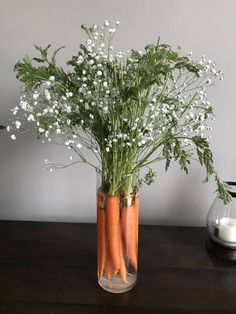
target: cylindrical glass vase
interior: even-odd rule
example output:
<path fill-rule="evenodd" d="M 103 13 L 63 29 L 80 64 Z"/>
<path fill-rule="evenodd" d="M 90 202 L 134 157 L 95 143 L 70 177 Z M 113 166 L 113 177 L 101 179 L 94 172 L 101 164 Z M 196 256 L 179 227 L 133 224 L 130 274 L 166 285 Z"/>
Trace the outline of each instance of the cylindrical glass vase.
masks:
<path fill-rule="evenodd" d="M 136 187 L 132 187 L 132 193 L 126 195 L 122 192 L 112 195 L 101 187 L 99 178 L 98 177 L 97 200 L 97 273 L 99 285 L 106 291 L 114 293 L 123 293 L 132 289 L 135 285 L 137 280 L 138 258 L 138 235 L 139 213 L 139 195 Z"/>

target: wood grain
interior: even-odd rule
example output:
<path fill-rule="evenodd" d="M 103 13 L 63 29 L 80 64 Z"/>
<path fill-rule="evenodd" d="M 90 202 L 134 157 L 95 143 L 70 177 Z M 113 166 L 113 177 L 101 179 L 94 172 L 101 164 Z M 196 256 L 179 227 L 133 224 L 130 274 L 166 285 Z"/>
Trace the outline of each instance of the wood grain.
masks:
<path fill-rule="evenodd" d="M 134 290 L 121 295 L 115 295 L 105 292 L 98 286 L 96 276 L 96 224 L 55 223 L 40 222 L 0 221 L 0 313 L 26 313 L 35 314 L 42 313 L 46 314 L 103 313 L 123 314 L 158 313 L 195 314 L 202 313 L 221 314 L 236 313 L 236 264 L 223 262 L 205 250 L 205 241 L 207 237 L 205 228 L 144 226 L 140 226 L 139 259 L 139 272 L 138 283 Z"/>

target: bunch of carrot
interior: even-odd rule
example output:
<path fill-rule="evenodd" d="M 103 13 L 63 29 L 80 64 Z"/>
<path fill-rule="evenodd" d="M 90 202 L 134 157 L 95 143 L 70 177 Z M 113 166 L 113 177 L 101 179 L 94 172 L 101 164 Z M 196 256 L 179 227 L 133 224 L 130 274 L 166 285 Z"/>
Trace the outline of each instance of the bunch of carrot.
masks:
<path fill-rule="evenodd" d="M 126 261 L 130 263 L 137 272 L 138 263 L 137 259 L 138 253 L 138 228 L 139 206 L 139 197 L 130 195 L 120 202 L 120 196 L 110 194 L 99 191 L 97 195 L 97 230 L 98 272 L 98 278 L 101 279 L 104 274 L 109 279 L 113 276 L 119 274 L 123 282 L 127 284 L 127 272 Z M 124 204 L 121 207 L 120 204 Z"/>

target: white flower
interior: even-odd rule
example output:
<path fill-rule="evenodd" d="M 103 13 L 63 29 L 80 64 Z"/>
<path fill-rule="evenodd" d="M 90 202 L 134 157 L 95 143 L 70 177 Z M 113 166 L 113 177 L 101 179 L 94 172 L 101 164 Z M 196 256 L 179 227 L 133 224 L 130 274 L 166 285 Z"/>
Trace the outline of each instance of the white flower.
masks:
<path fill-rule="evenodd" d="M 66 92 L 66 97 L 72 97 L 73 95 L 73 93 L 71 92 Z"/>
<path fill-rule="evenodd" d="M 106 89 L 108 87 L 108 83 L 105 81 L 104 83 L 103 81 L 103 85 Z"/>
<path fill-rule="evenodd" d="M 109 31 L 111 33 L 113 33 L 117 30 L 114 28 L 110 28 Z"/>
<path fill-rule="evenodd" d="M 92 43 L 91 39 L 88 39 L 87 42 L 88 45 L 91 45 Z"/>
<path fill-rule="evenodd" d="M 16 140 L 16 138 L 15 134 L 12 134 L 11 137 L 12 140 Z"/>
<path fill-rule="evenodd" d="M 80 149 L 82 146 L 79 142 L 76 146 L 76 147 Z"/>
<path fill-rule="evenodd" d="M 108 106 L 107 106 L 103 107 L 104 114 L 105 113 L 109 112 L 108 111 Z"/>
<path fill-rule="evenodd" d="M 51 81 L 55 81 L 55 77 L 54 76 L 50 76 L 49 79 Z"/>
<path fill-rule="evenodd" d="M 45 96 L 47 100 L 50 100 L 51 98 L 51 96 L 48 90 L 45 90 Z"/>
<path fill-rule="evenodd" d="M 33 99 L 36 100 L 39 96 L 39 94 L 36 90 L 33 95 Z"/>
<path fill-rule="evenodd" d="M 61 129 L 57 128 L 59 129 L 56 129 L 56 133 L 59 134 L 61 133 Z"/>
<path fill-rule="evenodd" d="M 109 152 L 110 150 L 110 148 L 108 147 L 106 147 L 106 151 Z"/>
<path fill-rule="evenodd" d="M 19 129 L 21 125 L 21 122 L 19 121 L 15 121 L 16 128 Z"/>
<path fill-rule="evenodd" d="M 67 113 L 71 113 L 71 106 L 70 105 L 66 105 L 65 103 L 65 110 Z"/>
<path fill-rule="evenodd" d="M 40 133 L 42 133 L 46 131 L 42 128 L 40 128 L 38 129 Z"/>
<path fill-rule="evenodd" d="M 102 72 L 99 70 L 98 72 L 97 70 L 97 75 L 100 76 L 102 76 Z"/>
<path fill-rule="evenodd" d="M 25 101 L 20 101 L 20 105 L 22 109 L 26 111 L 27 109 L 27 105 L 29 104 Z"/>
<path fill-rule="evenodd" d="M 19 109 L 17 106 L 15 106 L 12 112 L 14 116 L 15 115 L 16 115 Z"/>
<path fill-rule="evenodd" d="M 104 25 L 106 26 L 110 26 L 108 25 L 110 24 L 108 20 L 105 20 L 105 21 Z"/>
<path fill-rule="evenodd" d="M 94 115 L 93 114 L 89 114 L 89 117 L 92 119 L 94 119 Z"/>
<path fill-rule="evenodd" d="M 71 156 L 68 158 L 72 161 L 73 160 L 73 156 Z"/>
<path fill-rule="evenodd" d="M 120 23 L 120 21 L 116 21 L 116 25 L 119 25 Z"/>
<path fill-rule="evenodd" d="M 34 115 L 32 114 L 30 114 L 27 119 L 29 121 L 35 121 Z"/>
<path fill-rule="evenodd" d="M 8 133 L 9 131 L 10 133 L 11 127 L 9 125 L 8 125 L 6 129 Z"/>

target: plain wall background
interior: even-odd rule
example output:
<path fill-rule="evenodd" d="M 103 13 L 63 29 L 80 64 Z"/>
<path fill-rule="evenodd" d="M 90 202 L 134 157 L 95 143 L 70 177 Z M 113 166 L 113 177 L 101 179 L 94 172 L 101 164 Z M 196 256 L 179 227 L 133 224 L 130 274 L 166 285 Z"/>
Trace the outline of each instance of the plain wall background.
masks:
<path fill-rule="evenodd" d="M 141 49 L 147 44 L 156 40 L 157 36 L 161 36 L 162 42 L 169 43 L 174 47 L 181 45 L 183 52 L 192 51 L 196 57 L 203 54 L 215 61 L 225 74 L 224 82 L 210 90 L 209 97 L 215 108 L 217 117 L 213 126 L 211 146 L 214 154 L 216 167 L 224 180 L 236 180 L 236 150 L 235 139 L 236 129 L 235 118 L 236 112 L 235 99 L 236 47 L 236 0 L 208 0 L 128 0 L 124 1 L 104 0 L 19 0 L 0 0 L 0 124 L 7 124 L 10 116 L 10 109 L 18 103 L 20 86 L 13 72 L 13 65 L 26 54 L 34 54 L 33 44 L 45 46 L 50 42 L 55 47 L 67 45 L 59 59 L 62 65 L 71 55 L 76 53 L 80 42 L 86 39 L 80 27 L 81 23 L 94 24 L 102 24 L 106 18 L 112 21 L 121 20 L 114 45 L 121 50 L 127 50 L 131 48 Z M 95 201 L 96 177 L 94 171 L 86 166 L 77 166 L 51 173 L 43 172 L 44 159 L 51 156 L 55 159 L 68 161 L 69 155 L 67 151 L 48 145 L 42 145 L 30 134 L 23 135 L 13 143 L 5 132 L 0 132 L 0 219 L 14 219 L 89 222 L 96 220 Z M 210 205 L 215 197 L 215 186 L 213 180 L 206 184 L 202 184 L 205 172 L 196 164 L 192 165 L 188 176 L 180 171 L 178 165 L 173 164 L 166 174 L 163 169 L 163 164 L 158 164 L 156 168 L 158 172 L 156 183 L 149 187 L 141 189 L 141 223 L 180 225 L 205 225 L 205 218 Z"/>

